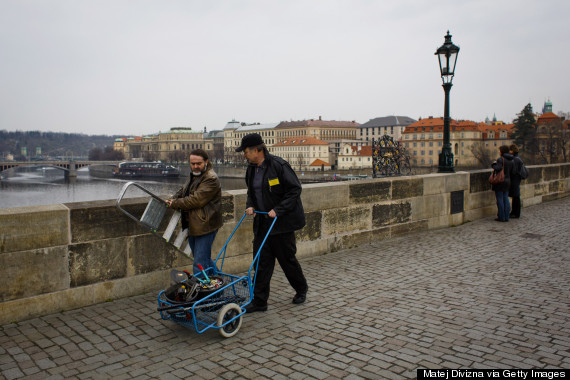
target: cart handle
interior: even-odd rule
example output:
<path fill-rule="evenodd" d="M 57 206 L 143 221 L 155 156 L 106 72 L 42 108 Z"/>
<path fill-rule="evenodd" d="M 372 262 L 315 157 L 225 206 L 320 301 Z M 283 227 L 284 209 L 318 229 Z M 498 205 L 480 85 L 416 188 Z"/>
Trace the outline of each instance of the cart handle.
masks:
<path fill-rule="evenodd" d="M 255 263 L 255 274 L 252 281 L 251 286 L 251 291 L 253 292 L 257 276 L 258 271 L 259 259 L 261 251 L 275 224 L 278 218 L 277 215 L 273 220 L 256 254 L 255 255 L 249 270 L 248 273 L 250 279 L 251 277 L 251 272 L 253 268 L 253 267 Z M 254 213 L 263 214 L 268 214 L 268 212 L 258 211 L 254 211 Z"/>

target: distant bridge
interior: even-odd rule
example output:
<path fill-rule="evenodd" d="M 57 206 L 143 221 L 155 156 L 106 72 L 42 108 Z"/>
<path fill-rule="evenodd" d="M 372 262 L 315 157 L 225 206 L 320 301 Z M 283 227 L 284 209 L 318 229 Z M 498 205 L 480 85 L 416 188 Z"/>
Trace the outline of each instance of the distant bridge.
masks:
<path fill-rule="evenodd" d="M 63 170 L 65 178 L 73 177 L 77 177 L 77 170 L 92 165 L 107 165 L 111 164 L 116 165 L 120 161 L 81 161 L 70 160 L 66 161 L 18 161 L 0 162 L 0 173 L 6 170 L 18 167 L 53 167 Z"/>

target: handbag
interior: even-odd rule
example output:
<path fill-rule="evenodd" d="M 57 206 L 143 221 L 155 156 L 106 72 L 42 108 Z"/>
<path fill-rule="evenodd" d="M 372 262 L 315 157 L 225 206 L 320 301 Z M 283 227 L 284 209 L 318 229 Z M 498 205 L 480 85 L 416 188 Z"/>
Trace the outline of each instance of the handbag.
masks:
<path fill-rule="evenodd" d="M 504 165 L 500 172 L 497 173 L 496 174 L 494 170 L 493 172 L 489 178 L 489 183 L 492 183 L 490 184 L 495 185 L 504 182 L 505 179 L 504 174 Z"/>

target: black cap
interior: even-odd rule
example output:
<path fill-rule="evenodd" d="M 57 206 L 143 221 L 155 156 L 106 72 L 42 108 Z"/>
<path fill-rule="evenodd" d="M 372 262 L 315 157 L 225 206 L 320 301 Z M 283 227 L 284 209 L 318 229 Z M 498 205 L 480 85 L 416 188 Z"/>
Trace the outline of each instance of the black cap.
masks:
<path fill-rule="evenodd" d="M 246 148 L 252 147 L 260 145 L 264 143 L 261 136 L 257 133 L 246 134 L 242 139 L 241 144 L 235 151 L 240 152 L 244 150 Z"/>

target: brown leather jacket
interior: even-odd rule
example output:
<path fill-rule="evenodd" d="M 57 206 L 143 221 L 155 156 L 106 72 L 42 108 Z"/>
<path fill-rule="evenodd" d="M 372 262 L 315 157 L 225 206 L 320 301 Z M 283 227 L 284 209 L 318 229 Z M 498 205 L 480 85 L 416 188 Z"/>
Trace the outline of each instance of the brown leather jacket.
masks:
<path fill-rule="evenodd" d="M 182 228 L 189 228 L 189 236 L 201 236 L 213 232 L 218 229 L 223 225 L 221 208 L 221 186 L 217 174 L 213 171 L 211 163 L 208 162 L 206 171 L 201 176 L 194 176 L 192 173 L 184 186 L 174 194 L 171 208 L 181 210 L 182 212 Z"/>

